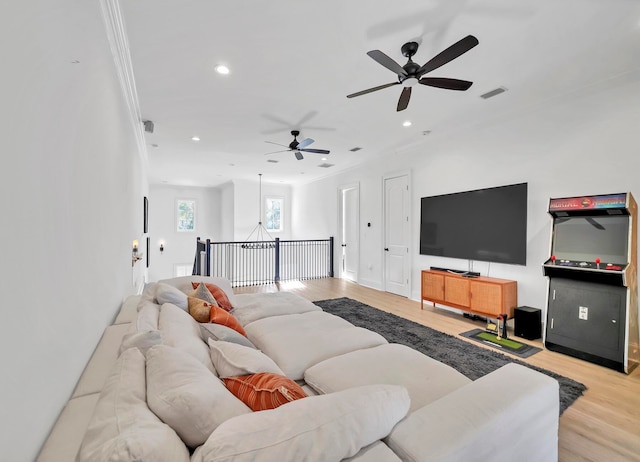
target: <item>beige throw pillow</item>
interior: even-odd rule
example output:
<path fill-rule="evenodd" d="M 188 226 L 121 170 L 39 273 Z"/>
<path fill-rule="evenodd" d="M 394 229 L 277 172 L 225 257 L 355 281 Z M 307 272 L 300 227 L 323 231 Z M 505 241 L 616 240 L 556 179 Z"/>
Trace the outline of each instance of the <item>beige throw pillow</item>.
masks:
<path fill-rule="evenodd" d="M 217 377 L 197 360 L 174 348 L 164 345 L 157 345 L 147 351 L 147 401 L 150 409 L 176 432 L 189 447 L 194 448 L 204 443 L 209 436 L 222 422 L 239 415 L 251 412 L 251 410 L 233 395 Z"/>
<path fill-rule="evenodd" d="M 273 360 L 259 350 L 235 343 L 223 341 L 216 341 L 209 338 L 208 342 L 210 349 L 211 360 L 220 378 L 232 377 L 263 372 L 270 372 L 281 375 L 285 375 Z"/>

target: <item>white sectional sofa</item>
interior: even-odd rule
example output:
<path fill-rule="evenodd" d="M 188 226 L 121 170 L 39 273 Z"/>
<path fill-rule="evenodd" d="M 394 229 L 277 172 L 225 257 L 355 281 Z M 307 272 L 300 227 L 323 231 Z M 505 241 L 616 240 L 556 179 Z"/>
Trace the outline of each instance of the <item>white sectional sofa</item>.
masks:
<path fill-rule="evenodd" d="M 389 343 L 377 333 L 355 326 L 295 294 L 285 292 L 235 295 L 225 279 L 194 276 L 164 280 L 148 286 L 143 294 L 127 299 L 114 323 L 106 331 L 38 457 L 38 462 L 133 460 L 154 461 L 354 461 L 557 461 L 559 404 L 558 383 L 549 376 L 512 363 L 473 382 L 454 369 L 405 346 Z M 235 330 L 196 321 L 185 303 L 195 281 L 214 284 L 222 289 L 234 308 L 231 313 L 247 337 Z M 254 411 L 225 385 L 231 379 L 268 373 L 293 385 L 275 390 L 288 402 L 273 409 Z M 295 397 L 288 395 L 295 385 L 304 393 Z"/>

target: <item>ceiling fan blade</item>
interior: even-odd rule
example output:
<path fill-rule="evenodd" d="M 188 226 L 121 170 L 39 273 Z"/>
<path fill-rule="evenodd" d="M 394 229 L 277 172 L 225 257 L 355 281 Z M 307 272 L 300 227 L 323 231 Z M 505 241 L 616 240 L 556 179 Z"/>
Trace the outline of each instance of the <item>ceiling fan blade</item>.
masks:
<path fill-rule="evenodd" d="M 297 160 L 302 160 L 303 158 L 303 154 L 302 156 L 301 152 L 297 151 L 295 152 L 295 156 Z"/>
<path fill-rule="evenodd" d="M 411 87 L 404 87 L 404 88 L 400 96 L 397 107 L 397 111 L 401 111 L 407 108 L 411 95 Z"/>
<path fill-rule="evenodd" d="M 268 155 L 278 153 L 287 152 L 291 150 L 288 149 L 286 150 L 277 151 L 273 152 L 265 153 L 265 155 Z"/>
<path fill-rule="evenodd" d="M 475 47 L 479 42 L 477 38 L 471 35 L 469 35 L 462 39 L 440 53 L 423 65 L 417 72 L 418 77 L 423 75 L 444 65 Z"/>
<path fill-rule="evenodd" d="M 383 66 L 392 71 L 398 75 L 406 76 L 407 74 L 403 67 L 394 60 L 379 50 L 373 50 L 368 52 L 367 51 L 367 55 Z"/>
<path fill-rule="evenodd" d="M 355 93 L 346 96 L 348 97 L 346 98 L 350 98 L 359 96 L 376 91 L 392 86 L 401 84 L 399 83 L 401 82 L 394 82 L 390 83 L 371 88 Z"/>
<path fill-rule="evenodd" d="M 329 154 L 330 152 L 329 150 L 317 149 L 299 149 L 302 151 L 311 153 L 324 154 Z"/>
<path fill-rule="evenodd" d="M 265 141 L 265 143 L 274 144 L 280 146 L 289 148 L 288 147 L 287 145 L 281 145 L 283 144 L 267 141 Z"/>
<path fill-rule="evenodd" d="M 444 89 L 464 91 L 471 87 L 472 82 L 463 80 L 447 78 L 425 77 L 421 79 L 420 78 L 419 83 L 425 85 Z"/>
<path fill-rule="evenodd" d="M 313 143 L 314 141 L 314 140 L 310 138 L 306 138 L 298 143 L 297 148 L 298 149 L 304 148 L 305 147 Z"/>

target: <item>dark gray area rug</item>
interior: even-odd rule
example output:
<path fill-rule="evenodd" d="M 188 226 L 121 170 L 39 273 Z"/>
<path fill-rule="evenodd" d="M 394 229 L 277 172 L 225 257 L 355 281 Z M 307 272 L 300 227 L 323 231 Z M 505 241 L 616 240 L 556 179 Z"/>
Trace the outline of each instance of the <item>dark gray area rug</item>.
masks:
<path fill-rule="evenodd" d="M 543 373 L 557 380 L 560 386 L 560 415 L 587 389 L 583 384 L 545 369 L 539 368 L 492 350 L 482 348 L 463 340 L 403 318 L 394 314 L 388 313 L 347 297 L 313 302 L 325 311 L 345 319 L 353 324 L 379 333 L 391 343 L 397 343 L 406 345 L 454 368 L 472 380 L 479 378 L 511 362 L 517 363 Z"/>

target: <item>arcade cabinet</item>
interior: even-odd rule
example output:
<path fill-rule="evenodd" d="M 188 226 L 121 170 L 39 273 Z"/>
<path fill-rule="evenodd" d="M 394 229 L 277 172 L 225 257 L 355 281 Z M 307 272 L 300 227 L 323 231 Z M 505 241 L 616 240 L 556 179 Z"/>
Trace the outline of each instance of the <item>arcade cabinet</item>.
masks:
<path fill-rule="evenodd" d="M 543 265 L 543 273 L 548 279 L 547 307 L 543 342 L 547 349 L 570 355 L 629 374 L 640 362 L 638 311 L 637 242 L 637 205 L 630 192 L 618 194 L 550 199 L 548 212 L 553 218 L 551 241 L 551 256 Z"/>

